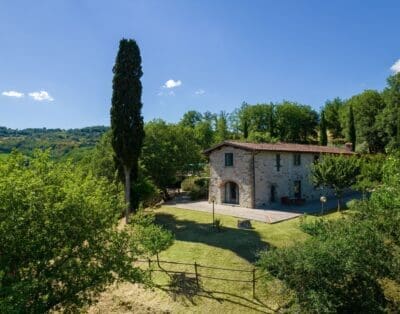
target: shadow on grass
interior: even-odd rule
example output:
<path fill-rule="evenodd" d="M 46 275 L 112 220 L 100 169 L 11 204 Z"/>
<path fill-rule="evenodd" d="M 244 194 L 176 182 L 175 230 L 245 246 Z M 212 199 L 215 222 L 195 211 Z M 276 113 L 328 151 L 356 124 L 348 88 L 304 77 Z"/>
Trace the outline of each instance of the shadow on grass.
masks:
<path fill-rule="evenodd" d="M 266 313 L 276 312 L 278 310 L 270 307 L 257 298 L 252 299 L 241 296 L 236 294 L 219 291 L 214 291 L 202 289 L 196 292 L 195 296 L 199 298 L 211 299 L 220 303 L 227 302 L 255 311 L 255 312 Z M 197 304 L 194 299 L 194 295 L 189 296 L 185 293 L 180 295 L 180 299 L 176 297 L 177 291 L 173 287 L 167 286 L 157 285 L 156 287 L 170 295 L 174 295 L 174 301 L 178 301 L 182 304 L 187 307 L 192 306 L 196 306 Z"/>
<path fill-rule="evenodd" d="M 161 225 L 170 230 L 175 234 L 176 239 L 181 241 L 202 243 L 216 247 L 229 250 L 241 257 L 252 263 L 255 262 L 258 252 L 270 247 L 270 244 L 262 240 L 256 231 L 249 229 L 239 229 L 223 226 L 221 232 L 217 232 L 212 226 L 211 224 L 201 223 L 190 220 L 177 220 L 173 215 L 164 213 L 156 213 L 156 222 Z"/>

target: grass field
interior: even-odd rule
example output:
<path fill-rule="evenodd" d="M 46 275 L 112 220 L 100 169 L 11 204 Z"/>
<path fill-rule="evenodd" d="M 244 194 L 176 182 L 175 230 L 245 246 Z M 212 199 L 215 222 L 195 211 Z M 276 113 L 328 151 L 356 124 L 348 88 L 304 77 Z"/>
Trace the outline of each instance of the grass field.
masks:
<path fill-rule="evenodd" d="M 291 245 L 295 245 L 297 241 L 302 241 L 308 236 L 299 229 L 299 218 L 272 225 L 259 222 L 252 222 L 253 230 L 237 229 L 237 218 L 226 216 L 217 216 L 223 224 L 223 232 L 217 232 L 211 228 L 211 215 L 207 213 L 186 210 L 168 207 L 163 207 L 155 211 L 158 222 L 174 232 L 176 240 L 172 247 L 160 254 L 161 260 L 191 263 L 195 262 L 201 265 L 248 270 L 253 269 L 257 254 L 261 250 L 271 246 L 280 247 Z M 256 299 L 252 295 L 252 283 L 241 283 L 230 281 L 223 281 L 205 278 L 201 280 L 202 290 L 194 295 L 190 293 L 180 293 L 168 286 L 171 276 L 161 272 L 155 272 L 153 278 L 158 287 L 151 290 L 127 283 L 112 287 L 102 295 L 98 304 L 90 308 L 89 312 L 94 313 L 112 312 L 158 313 L 255 313 L 263 312 L 271 313 L 277 310 L 290 300 L 289 292 L 284 290 L 278 283 L 271 283 L 267 286 L 258 281 L 256 287 Z M 230 279 L 248 280 L 252 278 L 252 273 L 208 269 L 199 267 L 200 275 Z M 193 266 L 161 264 L 166 270 L 194 272 Z M 338 214 L 331 214 L 330 217 L 334 217 Z M 193 287 L 188 286 L 188 292 Z"/>

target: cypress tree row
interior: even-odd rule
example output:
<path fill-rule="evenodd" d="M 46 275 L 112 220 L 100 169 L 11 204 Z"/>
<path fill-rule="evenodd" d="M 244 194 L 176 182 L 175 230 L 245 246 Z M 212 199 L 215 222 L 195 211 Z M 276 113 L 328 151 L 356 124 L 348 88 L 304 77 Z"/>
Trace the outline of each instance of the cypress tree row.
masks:
<path fill-rule="evenodd" d="M 111 115 L 112 145 L 119 168 L 123 169 L 125 184 L 125 199 L 127 204 L 126 211 L 126 222 L 129 223 L 129 214 L 137 209 L 138 202 L 136 193 L 131 193 L 131 186 L 134 185 L 138 177 L 138 161 L 140 156 L 144 138 L 143 119 L 141 112 L 142 104 L 141 100 L 142 86 L 140 79 L 142 75 L 141 58 L 139 47 L 135 41 L 131 39 L 122 39 L 119 45 L 119 49 L 113 69 L 113 87 Z"/>

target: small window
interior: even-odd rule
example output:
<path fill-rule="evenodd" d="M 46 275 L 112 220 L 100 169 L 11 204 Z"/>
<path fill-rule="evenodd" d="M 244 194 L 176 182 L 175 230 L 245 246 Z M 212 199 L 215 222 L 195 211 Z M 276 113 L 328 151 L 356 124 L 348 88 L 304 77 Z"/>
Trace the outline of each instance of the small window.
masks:
<path fill-rule="evenodd" d="M 293 155 L 294 157 L 294 165 L 297 166 L 301 165 L 301 155 L 299 154 L 295 154 Z"/>
<path fill-rule="evenodd" d="M 280 154 L 276 154 L 276 168 L 279 173 L 281 166 L 281 158 Z"/>
<path fill-rule="evenodd" d="M 233 153 L 225 153 L 225 165 L 226 167 L 230 167 L 233 166 Z"/>

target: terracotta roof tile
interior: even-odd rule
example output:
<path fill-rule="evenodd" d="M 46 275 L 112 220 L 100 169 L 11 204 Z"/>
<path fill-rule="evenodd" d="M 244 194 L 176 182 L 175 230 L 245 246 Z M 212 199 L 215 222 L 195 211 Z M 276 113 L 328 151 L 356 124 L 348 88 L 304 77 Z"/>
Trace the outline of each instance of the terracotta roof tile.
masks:
<path fill-rule="evenodd" d="M 273 144 L 269 143 L 254 143 L 231 141 L 225 141 L 204 151 L 205 154 L 209 154 L 214 150 L 219 148 L 223 146 L 229 146 L 239 148 L 246 150 L 263 151 L 293 152 L 314 153 L 342 154 L 346 154 L 350 155 L 355 153 L 344 148 L 333 147 L 329 146 L 324 146 L 303 144 L 281 143 L 277 143 Z"/>

